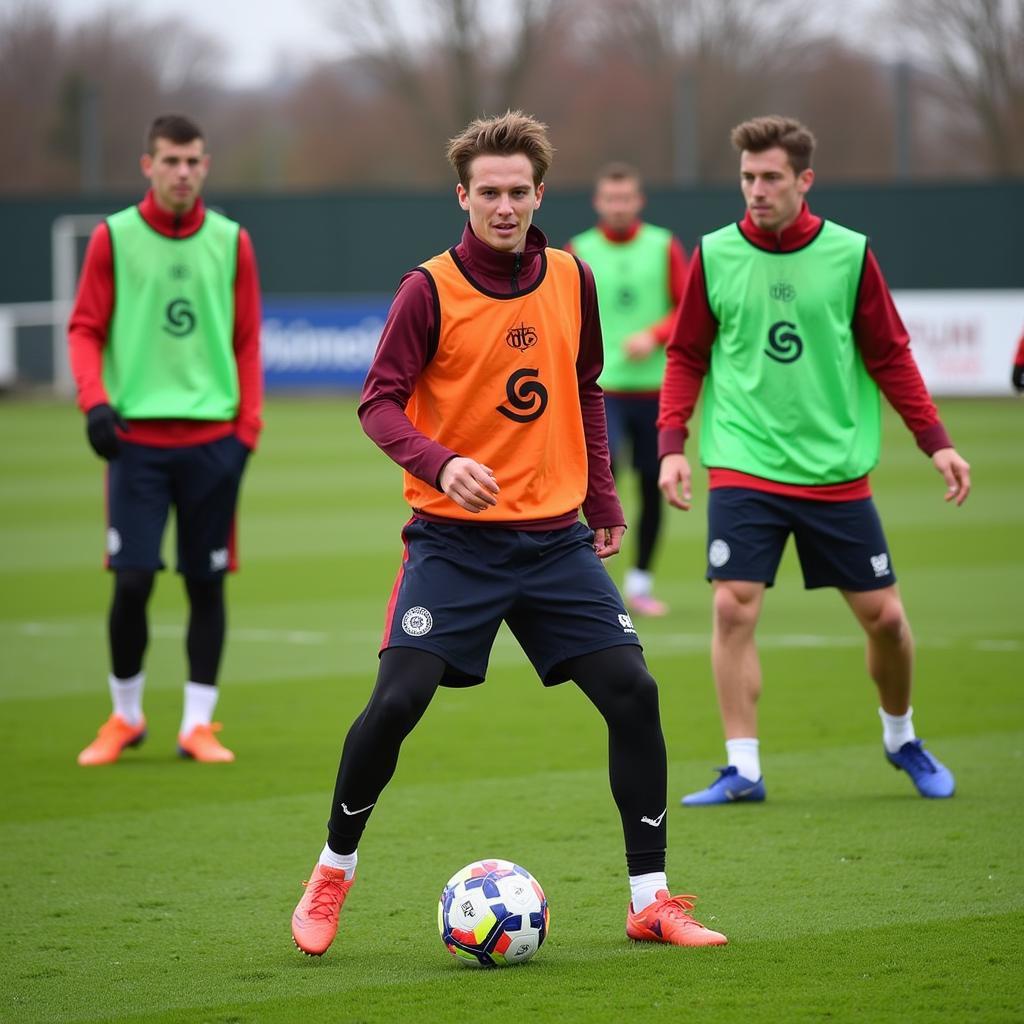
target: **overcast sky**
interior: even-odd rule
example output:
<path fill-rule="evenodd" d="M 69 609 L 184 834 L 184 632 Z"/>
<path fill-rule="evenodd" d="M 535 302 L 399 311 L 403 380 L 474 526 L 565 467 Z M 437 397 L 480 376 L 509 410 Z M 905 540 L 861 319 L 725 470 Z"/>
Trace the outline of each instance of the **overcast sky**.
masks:
<path fill-rule="evenodd" d="M 220 40 L 224 47 L 227 59 L 223 74 L 228 84 L 238 86 L 264 85 L 279 68 L 282 58 L 292 65 L 342 55 L 343 45 L 322 13 L 330 0 L 174 0 L 125 0 L 119 5 L 116 0 L 46 0 L 64 24 L 70 25 L 113 7 L 126 8 L 145 21 L 178 16 L 198 29 Z M 870 39 L 875 50 L 884 49 L 885 35 L 877 32 L 875 13 L 897 0 L 835 0 L 827 3 L 829 24 L 848 38 L 864 41 Z M 410 16 L 414 18 L 421 5 L 417 0 L 406 0 Z M 26 0 L 0 0 L 1 9 Z"/>

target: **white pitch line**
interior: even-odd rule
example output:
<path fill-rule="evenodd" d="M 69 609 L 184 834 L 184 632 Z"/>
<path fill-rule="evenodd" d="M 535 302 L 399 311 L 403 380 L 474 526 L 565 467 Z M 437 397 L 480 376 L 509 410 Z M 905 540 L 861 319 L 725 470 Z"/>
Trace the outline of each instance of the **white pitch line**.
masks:
<path fill-rule="evenodd" d="M 329 638 L 329 633 L 315 631 L 258 629 L 242 627 L 228 631 L 231 639 L 261 643 L 284 643 L 303 646 L 312 646 L 326 644 Z M 23 635 L 43 637 L 67 637 L 85 635 L 94 632 L 93 628 L 65 623 L 25 622 L 16 624 L 17 631 Z M 184 626 L 158 624 L 150 628 L 152 636 L 167 639 L 181 639 L 184 635 Z"/>

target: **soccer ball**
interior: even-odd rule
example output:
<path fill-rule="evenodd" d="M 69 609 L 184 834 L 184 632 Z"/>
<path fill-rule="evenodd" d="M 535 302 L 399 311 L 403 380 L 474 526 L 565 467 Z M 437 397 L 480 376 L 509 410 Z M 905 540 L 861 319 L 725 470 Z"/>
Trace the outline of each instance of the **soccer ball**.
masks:
<path fill-rule="evenodd" d="M 535 954 L 547 936 L 549 921 L 548 903 L 541 886 L 525 869 L 508 861 L 489 859 L 469 864 L 450 879 L 441 893 L 438 910 L 438 925 L 442 940 L 452 955 L 467 963 L 486 966 L 502 966 L 523 963 Z"/>

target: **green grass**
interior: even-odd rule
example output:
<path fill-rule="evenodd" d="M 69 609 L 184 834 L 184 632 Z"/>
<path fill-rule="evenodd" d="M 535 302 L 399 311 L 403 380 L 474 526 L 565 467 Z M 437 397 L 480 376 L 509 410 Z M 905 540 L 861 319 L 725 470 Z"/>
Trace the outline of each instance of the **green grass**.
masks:
<path fill-rule="evenodd" d="M 400 554 L 398 531 L 404 519 L 399 472 L 359 433 L 351 400 L 272 401 L 264 444 L 250 466 L 241 516 L 242 571 L 230 584 L 231 633 L 218 715 L 239 761 L 230 767 L 180 763 L 173 755 L 184 678 L 181 582 L 165 573 L 153 601 L 146 703 L 151 737 L 113 768 L 82 770 L 73 759 L 108 712 L 104 618 L 111 583 L 102 571 L 102 468 L 86 449 L 80 415 L 68 406 L 38 402 L 0 404 L 0 904 L 6 942 L 0 965 L 0 1020 L 198 1022 L 565 1020 L 615 1022 L 644 1016 L 701 1022 L 1023 1020 L 1024 698 L 1022 406 L 1011 402 L 947 402 L 945 419 L 972 466 L 977 490 L 962 510 L 943 504 L 941 481 L 894 417 L 886 415 L 886 454 L 873 482 L 918 643 L 916 724 L 959 779 L 956 799 L 926 803 L 883 761 L 876 707 L 854 622 L 836 593 L 803 591 L 791 550 L 760 627 L 767 690 L 762 703 L 762 742 L 771 799 L 762 806 L 682 811 L 676 797 L 709 781 L 723 750 L 708 665 L 709 590 L 703 579 L 704 494 L 691 515 L 670 513 L 658 578 L 673 615 L 639 627 L 658 681 L 670 757 L 669 874 L 676 890 L 700 893 L 699 917 L 730 935 L 728 948 L 697 951 L 633 946 L 622 937 L 627 894 L 618 820 L 607 788 L 604 726 L 572 685 L 544 691 L 506 631 L 500 633 L 484 688 L 442 691 L 411 738 L 360 848 L 360 872 L 335 947 L 319 962 L 300 956 L 291 945 L 287 918 L 321 846 L 341 741 L 371 686 L 383 613 Z M 482 973 L 454 962 L 435 935 L 436 894 L 456 868 L 483 855 L 516 859 L 542 880 L 552 907 L 551 938 L 530 965 Z"/>

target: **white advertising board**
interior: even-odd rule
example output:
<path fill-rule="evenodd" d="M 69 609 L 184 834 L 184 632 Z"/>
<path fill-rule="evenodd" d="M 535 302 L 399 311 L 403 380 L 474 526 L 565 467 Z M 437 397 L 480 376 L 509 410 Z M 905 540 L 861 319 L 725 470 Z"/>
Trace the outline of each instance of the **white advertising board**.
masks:
<path fill-rule="evenodd" d="M 1011 395 L 1010 373 L 1019 340 L 1024 330 L 1024 290 L 895 290 L 892 296 L 911 338 L 911 348 L 929 391 L 938 396 L 980 396 Z"/>

